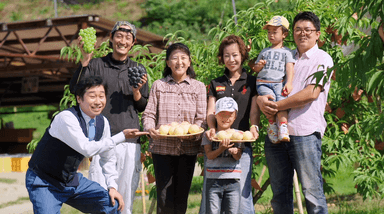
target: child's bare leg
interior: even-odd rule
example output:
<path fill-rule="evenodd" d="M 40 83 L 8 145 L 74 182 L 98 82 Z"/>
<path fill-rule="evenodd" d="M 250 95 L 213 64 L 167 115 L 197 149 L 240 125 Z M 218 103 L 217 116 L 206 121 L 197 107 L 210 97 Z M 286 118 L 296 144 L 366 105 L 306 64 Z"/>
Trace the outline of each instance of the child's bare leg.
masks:
<path fill-rule="evenodd" d="M 286 111 L 281 111 L 277 113 L 277 119 L 279 122 L 278 128 L 279 126 L 278 139 L 280 141 L 288 142 L 290 141 L 288 128 L 287 127 L 287 120 L 288 112 Z"/>
<path fill-rule="evenodd" d="M 287 120 L 288 112 L 286 111 L 279 111 L 277 114 L 277 120 L 280 126 L 283 122 L 284 123 L 287 124 Z"/>

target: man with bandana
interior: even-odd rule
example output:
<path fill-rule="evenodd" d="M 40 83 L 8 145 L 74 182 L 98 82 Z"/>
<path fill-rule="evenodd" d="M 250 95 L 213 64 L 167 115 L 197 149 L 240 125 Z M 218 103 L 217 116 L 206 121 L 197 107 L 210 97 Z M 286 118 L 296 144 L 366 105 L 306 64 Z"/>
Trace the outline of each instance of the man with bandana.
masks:
<path fill-rule="evenodd" d="M 132 60 L 128 57 L 128 53 L 135 43 L 137 30 L 134 25 L 126 21 L 117 21 L 111 32 L 109 44 L 114 51 L 101 58 L 92 59 L 92 53 L 88 54 L 83 51 L 83 58 L 79 67 L 72 78 L 70 84 L 71 93 L 78 81 L 88 76 L 101 76 L 109 88 L 107 96 L 108 101 L 105 108 L 102 113 L 109 120 L 111 128 L 111 134 L 113 135 L 124 129 L 140 129 L 138 113 L 144 111 L 147 104 L 148 94 L 149 90 L 147 80 L 147 75 L 143 76 L 140 82 L 136 88 L 130 85 L 128 75 L 128 68 L 133 67 L 141 67 L 145 69 L 142 65 Z M 127 142 L 119 145 L 115 148 L 115 152 L 117 161 L 116 165 L 119 176 L 117 180 L 118 190 L 124 198 L 125 207 L 122 211 L 123 214 L 130 214 L 132 211 L 132 207 L 135 193 L 139 183 L 140 178 L 141 164 L 140 160 L 141 154 L 141 148 L 139 138 L 135 138 Z M 92 159 L 89 171 L 89 178 L 103 185 L 105 182 L 99 162 L 100 157 L 96 156 Z M 80 46 L 82 46 L 81 36 L 79 38 Z"/>

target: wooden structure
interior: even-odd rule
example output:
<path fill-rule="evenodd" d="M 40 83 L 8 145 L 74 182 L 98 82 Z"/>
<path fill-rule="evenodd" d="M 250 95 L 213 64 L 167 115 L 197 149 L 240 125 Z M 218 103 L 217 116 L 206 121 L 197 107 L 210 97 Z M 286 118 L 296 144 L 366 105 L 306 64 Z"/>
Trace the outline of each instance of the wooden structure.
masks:
<path fill-rule="evenodd" d="M 0 129 L 0 154 L 3 153 L 13 154 L 18 153 L 28 153 L 26 146 L 33 138 L 32 132 L 36 130 L 34 128 L 28 129 L 8 129 L 2 128 L 4 129 Z"/>
<path fill-rule="evenodd" d="M 97 45 L 108 39 L 115 22 L 103 18 L 96 15 L 83 15 L 79 16 L 64 17 L 41 20 L 15 22 L 7 23 L 0 23 L 0 107 L 25 105 L 53 104 L 57 105 L 62 97 L 65 85 L 68 84 L 74 72 L 78 66 L 74 63 L 59 59 L 61 47 L 77 44 L 78 31 L 83 28 L 94 27 L 97 32 Z M 138 29 L 137 36 L 137 44 L 143 45 L 150 44 L 150 52 L 158 53 L 163 50 L 166 42 L 163 41 L 163 37 Z"/>

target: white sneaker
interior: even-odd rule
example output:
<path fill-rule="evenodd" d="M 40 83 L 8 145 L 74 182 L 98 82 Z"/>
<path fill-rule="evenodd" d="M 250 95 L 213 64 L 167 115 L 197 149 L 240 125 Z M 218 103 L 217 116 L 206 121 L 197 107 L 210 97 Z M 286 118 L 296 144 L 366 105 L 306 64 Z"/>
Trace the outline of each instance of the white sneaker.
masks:
<path fill-rule="evenodd" d="M 278 143 L 278 128 L 276 124 L 277 123 L 272 123 L 274 124 L 269 124 L 268 128 L 267 129 L 267 133 L 269 138 L 271 142 L 275 144 Z"/>
<path fill-rule="evenodd" d="M 278 140 L 281 141 L 288 142 L 290 141 L 288 127 L 287 129 L 287 124 L 284 124 L 280 125 L 279 129 Z"/>

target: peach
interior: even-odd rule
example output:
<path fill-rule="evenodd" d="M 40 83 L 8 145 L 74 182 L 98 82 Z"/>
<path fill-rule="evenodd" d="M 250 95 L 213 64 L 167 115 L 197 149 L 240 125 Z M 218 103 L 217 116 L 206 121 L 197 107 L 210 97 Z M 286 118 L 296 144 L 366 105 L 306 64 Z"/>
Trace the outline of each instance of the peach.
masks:
<path fill-rule="evenodd" d="M 191 125 L 190 126 L 188 132 L 191 134 L 198 133 L 200 131 L 200 127 L 198 125 L 194 124 L 193 124 Z"/>
<path fill-rule="evenodd" d="M 167 135 L 169 131 L 170 127 L 170 125 L 161 125 L 159 129 L 160 134 L 165 135 Z"/>
<path fill-rule="evenodd" d="M 249 140 L 253 139 L 253 134 L 249 131 L 245 131 L 243 134 L 243 140 Z"/>
<path fill-rule="evenodd" d="M 234 132 L 231 137 L 231 140 L 242 140 L 243 138 L 243 133 L 239 131 L 238 132 Z"/>

